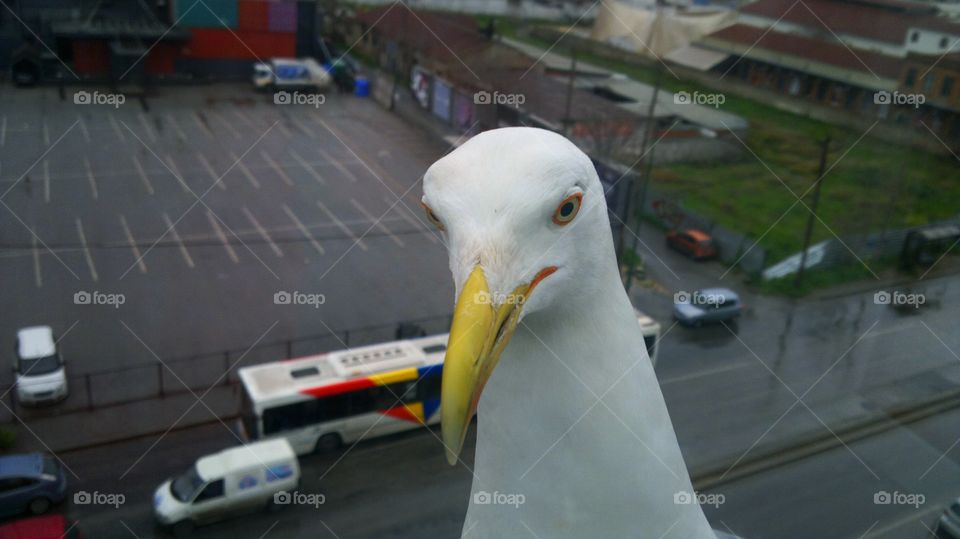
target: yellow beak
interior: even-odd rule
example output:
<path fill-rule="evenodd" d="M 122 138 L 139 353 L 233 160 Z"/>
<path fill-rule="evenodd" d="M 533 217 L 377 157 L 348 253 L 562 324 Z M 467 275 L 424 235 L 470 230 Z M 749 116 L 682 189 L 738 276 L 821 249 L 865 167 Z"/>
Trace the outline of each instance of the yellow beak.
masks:
<path fill-rule="evenodd" d="M 455 465 L 459 457 L 468 427 L 475 413 L 483 389 L 499 360 L 501 354 L 515 330 L 524 301 L 537 283 L 543 278 L 555 271 L 556 267 L 549 267 L 540 272 L 530 283 L 519 286 L 502 301 L 495 302 L 491 294 L 482 267 L 476 266 L 470 274 L 459 295 L 455 309 L 443 367 L 441 415 L 442 436 L 449 465 Z"/>

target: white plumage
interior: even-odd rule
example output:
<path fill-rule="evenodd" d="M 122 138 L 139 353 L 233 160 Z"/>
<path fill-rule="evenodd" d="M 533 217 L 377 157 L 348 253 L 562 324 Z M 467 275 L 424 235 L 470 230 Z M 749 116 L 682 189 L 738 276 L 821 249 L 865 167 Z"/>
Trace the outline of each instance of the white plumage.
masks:
<path fill-rule="evenodd" d="M 590 159 L 563 136 L 534 128 L 504 128 L 481 133 L 431 166 L 424 178 L 424 202 L 446 231 L 450 264 L 459 298 L 444 375 L 444 438 L 452 459 L 460 450 L 456 442 L 463 416 L 469 419 L 469 388 L 478 385 L 472 399 L 480 394 L 474 480 L 462 536 L 472 538 L 715 538 L 698 504 L 676 503 L 693 489 L 629 299 L 620 282 L 602 187 Z M 569 224 L 560 224 L 552 218 L 562 211 L 558 204 L 582 192 L 582 206 Z M 493 303 L 486 311 L 464 292 L 476 289 L 478 267 Z M 510 307 L 502 305 L 518 290 L 525 294 L 511 337 Z M 547 268 L 557 268 L 535 284 L 535 291 L 524 288 Z M 468 404 L 455 413 L 457 398 Z M 492 362 L 486 375 L 478 364 Z M 454 340 L 474 341 L 472 348 Z M 497 354 L 497 343 L 506 346 Z"/>

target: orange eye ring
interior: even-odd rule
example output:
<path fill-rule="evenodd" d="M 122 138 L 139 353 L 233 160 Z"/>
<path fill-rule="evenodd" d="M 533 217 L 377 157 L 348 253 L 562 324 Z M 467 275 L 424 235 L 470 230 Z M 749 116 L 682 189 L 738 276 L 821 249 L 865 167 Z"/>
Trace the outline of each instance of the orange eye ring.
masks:
<path fill-rule="evenodd" d="M 421 201 L 420 204 L 424 210 L 428 220 L 441 231 L 446 230 L 442 222 L 435 214 L 432 209 L 425 203 Z"/>
<path fill-rule="evenodd" d="M 570 223 L 576 216 L 581 208 L 583 195 L 582 193 L 575 193 L 562 201 L 558 206 L 553 215 L 552 219 L 555 224 L 563 226 Z"/>

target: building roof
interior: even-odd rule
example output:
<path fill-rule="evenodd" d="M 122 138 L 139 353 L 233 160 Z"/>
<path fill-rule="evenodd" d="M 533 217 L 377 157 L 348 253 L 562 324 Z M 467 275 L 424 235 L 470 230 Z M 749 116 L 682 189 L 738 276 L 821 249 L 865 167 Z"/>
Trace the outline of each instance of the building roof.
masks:
<path fill-rule="evenodd" d="M 899 76 L 902 65 L 899 58 L 868 51 L 858 50 L 854 51 L 842 44 L 798 35 L 773 31 L 742 24 L 737 24 L 711 34 L 705 42 L 716 46 L 718 41 L 739 45 L 741 50 L 734 47 L 726 51 L 745 56 L 758 57 L 762 51 L 769 51 L 778 56 L 781 61 L 767 57 L 763 60 L 812 72 L 817 71 L 809 67 L 805 68 L 790 65 L 789 58 L 800 59 L 807 63 L 812 62 L 845 70 L 864 73 L 873 78 L 874 74 L 878 77 L 896 80 Z"/>
<path fill-rule="evenodd" d="M 912 28 L 922 28 L 960 34 L 960 24 L 937 16 L 935 7 L 895 0 L 876 0 L 866 1 L 844 0 L 806 0 L 800 3 L 793 0 L 758 0 L 741 8 L 741 13 L 768 18 L 772 20 L 781 20 L 837 34 L 845 34 L 898 44 L 905 43 L 908 30 Z"/>

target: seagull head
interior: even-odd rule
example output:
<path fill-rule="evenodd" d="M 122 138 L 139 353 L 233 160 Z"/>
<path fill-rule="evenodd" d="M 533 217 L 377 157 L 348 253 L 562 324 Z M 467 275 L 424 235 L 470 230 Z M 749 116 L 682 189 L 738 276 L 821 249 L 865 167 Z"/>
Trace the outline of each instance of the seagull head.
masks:
<path fill-rule="evenodd" d="M 565 311 L 577 309 L 597 288 L 602 265 L 612 263 L 611 241 L 603 189 L 590 159 L 570 141 L 554 132 L 533 128 L 504 128 L 482 132 L 433 164 L 425 174 L 422 204 L 428 219 L 445 234 L 456 291 L 456 304 L 443 368 L 441 417 L 443 439 L 449 464 L 457 462 L 469 424 L 475 414 L 482 391 L 519 323 L 526 317 L 562 316 Z"/>

